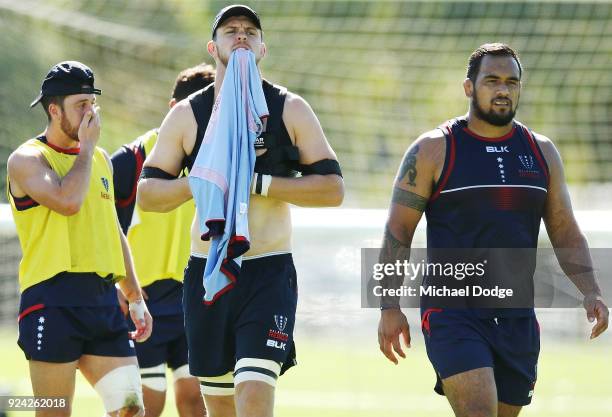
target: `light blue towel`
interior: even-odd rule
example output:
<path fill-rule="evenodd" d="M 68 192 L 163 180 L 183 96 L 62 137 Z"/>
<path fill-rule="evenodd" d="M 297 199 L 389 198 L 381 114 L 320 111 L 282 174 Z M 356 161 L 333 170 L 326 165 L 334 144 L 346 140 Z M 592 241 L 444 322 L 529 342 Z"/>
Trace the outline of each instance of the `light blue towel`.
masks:
<path fill-rule="evenodd" d="M 249 248 L 248 212 L 251 182 L 256 158 L 253 142 L 263 129 L 262 119 L 268 117 L 268 110 L 254 54 L 249 50 L 241 48 L 232 52 L 220 92 L 217 96 L 201 146 L 189 176 L 189 183 L 196 205 L 202 239 L 211 241 L 203 279 L 205 291 L 204 304 L 211 304 L 220 296 L 234 286 L 240 272 L 242 256 Z"/>

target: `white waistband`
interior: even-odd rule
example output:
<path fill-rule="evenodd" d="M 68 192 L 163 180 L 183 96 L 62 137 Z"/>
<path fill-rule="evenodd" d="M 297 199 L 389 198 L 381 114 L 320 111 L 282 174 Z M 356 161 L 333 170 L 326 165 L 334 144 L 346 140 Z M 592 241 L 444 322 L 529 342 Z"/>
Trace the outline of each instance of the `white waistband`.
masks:
<path fill-rule="evenodd" d="M 250 256 L 243 256 L 242 259 L 246 261 L 246 260 L 250 260 L 262 258 L 272 256 L 274 256 L 286 254 L 290 254 L 292 252 L 286 251 L 272 251 L 274 252 L 269 252 L 261 254 Z M 198 252 L 191 252 L 191 256 L 194 257 L 202 259 L 207 259 L 207 254 L 203 254 Z"/>

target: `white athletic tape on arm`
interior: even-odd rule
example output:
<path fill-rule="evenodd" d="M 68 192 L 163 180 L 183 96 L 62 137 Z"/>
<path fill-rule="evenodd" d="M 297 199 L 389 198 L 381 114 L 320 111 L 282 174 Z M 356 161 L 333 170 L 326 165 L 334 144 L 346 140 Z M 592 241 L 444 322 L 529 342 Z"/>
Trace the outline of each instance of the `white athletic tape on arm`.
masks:
<path fill-rule="evenodd" d="M 263 175 L 262 182 L 262 189 L 261 194 L 262 196 L 266 196 L 268 195 L 268 191 L 272 180 L 272 176 L 270 175 Z"/>
<path fill-rule="evenodd" d="M 256 189 L 258 176 L 261 174 L 255 173 L 253 174 L 251 190 L 251 194 L 257 194 Z"/>
<path fill-rule="evenodd" d="M 129 303 L 129 309 L 130 313 L 135 313 L 136 319 L 139 320 L 144 320 L 145 314 L 145 304 L 144 300 L 140 299 L 134 301 Z"/>

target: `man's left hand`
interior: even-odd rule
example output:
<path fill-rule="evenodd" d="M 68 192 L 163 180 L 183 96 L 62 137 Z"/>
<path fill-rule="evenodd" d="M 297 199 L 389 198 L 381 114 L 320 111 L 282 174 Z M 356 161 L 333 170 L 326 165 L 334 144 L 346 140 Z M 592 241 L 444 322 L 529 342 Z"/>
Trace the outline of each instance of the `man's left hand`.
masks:
<path fill-rule="evenodd" d="M 604 332 L 608 328 L 609 316 L 609 312 L 608 308 L 603 301 L 602 296 L 593 294 L 584 296 L 583 305 L 587 314 L 587 318 L 590 323 L 596 320 L 596 324 L 593 326 L 590 339 L 594 339 Z"/>

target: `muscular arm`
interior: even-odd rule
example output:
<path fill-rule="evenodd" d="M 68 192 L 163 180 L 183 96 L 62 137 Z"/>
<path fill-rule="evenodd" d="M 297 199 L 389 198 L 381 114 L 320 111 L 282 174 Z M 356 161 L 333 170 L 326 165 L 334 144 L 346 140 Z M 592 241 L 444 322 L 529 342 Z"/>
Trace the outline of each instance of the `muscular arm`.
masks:
<path fill-rule="evenodd" d="M 585 297 L 584 302 L 589 320 L 597 319 L 597 323 L 594 327 L 591 336 L 596 337 L 606 329 L 608 324 L 608 310 L 603 302 L 600 288 L 593 272 L 592 262 L 587 239 L 581 231 L 575 219 L 568 190 L 566 185 L 563 166 L 561 158 L 553 143 L 546 137 L 537 134 L 537 139 L 548 165 L 550 173 L 550 181 L 543 219 L 550 239 L 561 267 L 567 276 L 572 281 Z"/>
<path fill-rule="evenodd" d="M 144 167 L 153 167 L 161 169 L 170 174 L 177 176 L 181 170 L 182 161 L 186 154 L 184 146 L 185 139 L 191 136 L 195 136 L 197 125 L 188 101 L 182 101 L 172 108 L 164 120 L 160 129 L 157 141 L 152 151 L 145 160 Z M 173 179 L 146 178 L 138 181 L 137 204 L 145 211 L 167 212 L 172 210 L 192 198 L 187 177 Z"/>
<path fill-rule="evenodd" d="M 399 260 L 410 260 L 410 248 L 415 231 L 425 209 L 427 202 L 433 191 L 433 186 L 443 163 L 444 147 L 443 135 L 437 131 L 432 131 L 418 138 L 406 152 L 395 180 L 389 214 L 385 229 L 379 262 L 385 264 L 392 264 Z M 408 323 L 405 316 L 399 308 L 399 299 L 395 297 L 382 297 L 381 302 L 381 317 L 379 322 L 378 335 L 379 347 L 383 354 L 392 362 L 398 364 L 395 354 L 404 358 L 405 354 L 402 349 L 400 341 L 400 334 L 403 338 L 405 345 L 410 347 L 410 335 Z M 402 284 L 405 277 L 398 275 L 385 277 L 381 282 L 383 288 L 399 288 Z"/>
<path fill-rule="evenodd" d="M 136 275 L 129 245 L 127 239 L 122 230 L 118 218 L 116 221 L 117 232 L 120 239 L 125 268 L 126 272 L 126 276 L 119 280 L 117 284 L 120 288 L 121 292 L 130 305 L 137 305 L 141 307 L 138 314 L 129 307 L 131 318 L 136 327 L 136 331 L 130 333 L 132 338 L 139 342 L 143 342 L 151 335 L 152 329 L 152 318 L 143 299 L 143 294 L 138 280 Z M 103 152 L 112 174 L 113 172 L 113 165 L 110 158 L 106 152 Z"/>
<path fill-rule="evenodd" d="M 268 193 L 269 197 L 300 206 L 313 207 L 336 206 L 341 205 L 344 195 L 344 185 L 343 180 L 340 176 L 333 174 L 327 175 L 309 175 L 298 178 L 273 177 Z M 305 100 L 298 96 L 289 93 L 286 100 L 283 118 L 288 130 L 300 152 L 300 163 L 306 165 L 324 159 L 338 160 L 326 138 L 319 122 L 312 109 Z"/>
<path fill-rule="evenodd" d="M 379 263 L 393 263 L 397 260 L 408 260 L 410 256 L 410 246 L 417 226 L 425 209 L 428 200 L 432 193 L 435 177 L 438 170 L 441 141 L 440 136 L 431 136 L 436 133 L 430 132 L 414 142 L 405 154 L 395 180 L 389 212 L 389 216 L 386 225 L 379 259 Z M 388 288 L 399 288 L 403 282 L 403 277 L 397 276 L 385 280 Z M 387 298 L 382 300 L 383 308 L 399 307 L 399 301 Z"/>
<path fill-rule="evenodd" d="M 74 215 L 79 211 L 87 193 L 91 174 L 92 160 L 100 130 L 100 122 L 98 110 L 85 114 L 79 128 L 80 146 L 80 151 L 72 167 L 64 177 L 60 178 L 57 173 L 53 171 L 45 159 L 38 151 L 27 148 L 20 148 L 9 157 L 7 164 L 11 187 L 11 191 L 15 197 L 23 197 L 27 195 L 41 205 L 66 216 Z"/>

